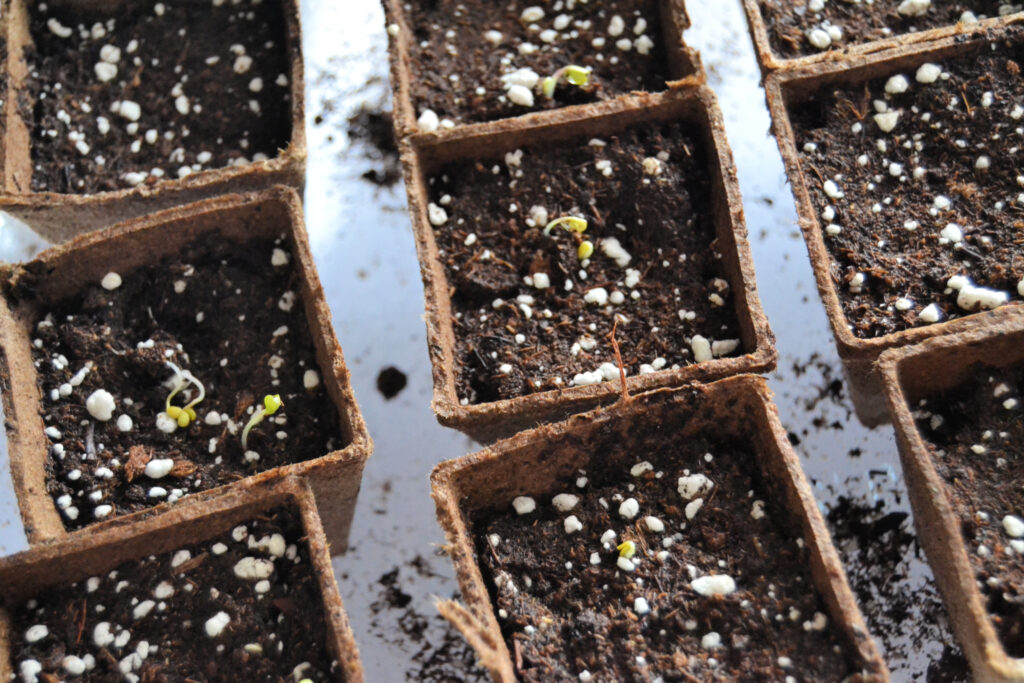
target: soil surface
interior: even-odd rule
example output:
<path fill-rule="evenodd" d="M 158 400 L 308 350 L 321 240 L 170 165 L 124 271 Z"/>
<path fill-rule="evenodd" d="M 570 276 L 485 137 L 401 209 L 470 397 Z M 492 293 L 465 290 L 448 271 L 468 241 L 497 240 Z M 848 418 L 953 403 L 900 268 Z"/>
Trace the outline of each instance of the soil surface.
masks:
<path fill-rule="evenodd" d="M 53 497 L 68 529 L 79 529 L 98 520 L 150 507 L 195 491 L 212 488 L 277 466 L 312 460 L 343 446 L 338 414 L 325 392 L 299 292 L 299 272 L 292 264 L 284 240 L 255 240 L 240 248 L 208 234 L 178 256 L 165 259 L 158 265 L 122 274 L 123 283 L 112 291 L 97 283 L 76 296 L 52 306 L 40 305 L 34 353 L 43 401 L 40 407 L 52 444 L 47 463 L 47 489 Z M 173 428 L 162 418 L 176 375 L 169 363 L 191 373 L 205 386 L 205 400 L 195 405 L 196 420 L 184 428 Z M 279 394 L 285 406 L 252 428 L 245 449 L 240 439 L 253 410 L 269 394 Z M 97 419 L 88 409 L 88 399 L 100 390 L 110 393 L 114 405 L 108 420 Z M 170 403 L 180 408 L 199 396 L 193 384 L 176 395 Z"/>
<path fill-rule="evenodd" d="M 457 123 L 495 120 L 532 111 L 606 99 L 634 91 L 662 91 L 667 81 L 689 75 L 670 73 L 658 0 L 621 0 L 610 9 L 606 4 L 556 1 L 464 3 L 458 0 L 435 0 L 404 4 L 414 35 L 392 38 L 407 42 L 410 54 L 411 94 L 416 117 L 428 109 L 441 120 Z M 537 82 L 571 64 L 592 69 L 589 83 L 583 87 L 571 86 L 562 77 L 553 97 L 542 95 Z M 526 80 L 514 79 L 532 93 L 532 104 L 510 101 L 506 76 L 523 68 L 533 74 Z"/>
<path fill-rule="evenodd" d="M 13 614 L 12 663 L 17 673 L 33 668 L 41 680 L 75 679 L 77 671 L 92 681 L 210 681 L 225 680 L 276 681 L 306 679 L 317 681 L 337 680 L 340 673 L 323 639 L 326 629 L 319 583 L 312 571 L 300 521 L 294 512 L 279 510 L 240 526 L 212 542 L 186 546 L 174 553 L 123 563 L 110 573 L 49 591 L 17 607 Z M 237 564 L 246 558 L 273 567 L 267 579 L 244 578 L 236 573 Z"/>
<path fill-rule="evenodd" d="M 778 57 L 791 58 L 813 55 L 830 50 L 836 50 L 910 33 L 957 25 L 962 19 L 965 26 L 973 24 L 970 14 L 977 20 L 998 16 L 1002 7 L 1011 4 L 1003 0 L 974 0 L 967 2 L 936 0 L 922 15 L 902 15 L 898 10 L 903 0 L 877 0 L 873 3 L 824 0 L 821 11 L 810 10 L 812 3 L 805 0 L 759 0 L 760 11 L 766 25 L 772 50 Z M 827 42 L 822 37 L 816 30 L 828 36 Z M 820 41 L 820 47 L 811 40 Z"/>
<path fill-rule="evenodd" d="M 926 400 L 916 414 L 918 426 L 927 443 L 938 473 L 946 482 L 954 513 L 958 517 L 970 560 L 1000 640 L 1011 657 L 1024 657 L 1024 567 L 1021 562 L 1024 550 L 1024 453 L 1024 365 L 1019 364 L 1011 369 L 1001 371 L 979 366 L 976 380 Z"/>
<path fill-rule="evenodd" d="M 694 362 L 694 338 L 713 341 L 717 356 L 743 353 L 731 290 L 720 262 L 710 203 L 707 151 L 677 123 L 640 126 L 602 139 L 589 138 L 516 150 L 496 159 L 452 163 L 430 178 L 431 214 L 450 286 L 456 338 L 457 393 L 467 403 L 480 403 L 575 385 L 619 379 L 609 335 L 617 318 L 616 335 L 629 376 Z M 581 234 L 556 226 L 544 234 L 549 221 L 568 216 L 586 219 L 588 228 Z M 593 256 L 581 262 L 578 251 L 582 239 L 594 244 Z"/>
<path fill-rule="evenodd" d="M 483 515 L 473 524 L 478 554 L 508 646 L 522 681 L 587 680 L 584 670 L 596 681 L 705 680 L 841 680 L 856 668 L 842 647 L 811 579 L 808 548 L 788 531 L 795 528 L 788 514 L 774 503 L 780 493 L 763 479 L 749 446 L 664 436 L 683 432 L 685 417 L 677 424 L 665 424 L 650 434 L 638 427 L 639 443 L 622 444 L 617 432 L 591 444 L 616 464 L 579 473 L 579 479 L 564 482 L 563 488 L 534 498 L 535 510 L 521 515 L 511 509 Z M 636 553 L 625 567 L 620 543 L 633 542 Z M 711 595 L 703 582 L 725 581 L 733 585 Z M 631 501 L 636 501 L 634 517 L 626 517 Z"/>
<path fill-rule="evenodd" d="M 30 26 L 36 49 L 27 51 L 31 74 L 26 86 L 34 106 L 30 123 L 34 190 L 83 195 L 120 189 L 201 171 L 275 157 L 291 140 L 290 66 L 285 23 L 280 2 L 165 3 L 143 0 L 112 15 L 55 3 L 33 9 Z"/>
<path fill-rule="evenodd" d="M 1024 64 L 1024 46 L 1016 37 L 1013 42 L 996 45 L 942 63 L 911 68 L 857 85 L 823 89 L 791 112 L 803 175 L 831 257 L 831 275 L 854 335 L 872 338 L 965 315 L 1006 302 L 1019 304 L 1024 294 L 1024 261 L 1020 258 L 1024 235 L 1024 201 L 1016 158 L 1024 131 L 1024 86 L 1020 64 Z"/>

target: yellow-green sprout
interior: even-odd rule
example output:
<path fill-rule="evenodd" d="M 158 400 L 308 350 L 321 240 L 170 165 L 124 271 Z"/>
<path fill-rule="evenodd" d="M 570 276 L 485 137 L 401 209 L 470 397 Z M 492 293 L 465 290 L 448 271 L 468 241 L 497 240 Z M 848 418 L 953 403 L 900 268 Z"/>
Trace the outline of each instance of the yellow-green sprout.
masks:
<path fill-rule="evenodd" d="M 555 227 L 562 226 L 570 232 L 581 233 L 585 232 L 588 226 L 588 222 L 584 218 L 573 216 L 562 216 L 551 221 L 546 225 L 543 231 L 545 235 L 549 235 L 551 230 Z"/>
<path fill-rule="evenodd" d="M 188 427 L 196 418 L 194 407 L 205 399 L 205 386 L 189 371 L 178 368 L 174 363 L 166 362 L 168 367 L 175 372 L 174 387 L 166 399 L 164 412 L 182 428 Z M 171 401 L 179 393 L 187 387 L 190 383 L 195 385 L 198 390 L 198 395 L 183 407 L 172 405 Z"/>
<path fill-rule="evenodd" d="M 636 552 L 636 546 L 633 541 L 627 540 L 617 546 L 617 550 L 619 551 L 619 556 L 628 559 L 632 558 Z"/>
<path fill-rule="evenodd" d="M 573 65 L 569 65 L 563 68 L 563 70 L 567 81 L 573 85 L 580 86 L 584 86 L 589 82 L 590 68 Z"/>
<path fill-rule="evenodd" d="M 541 89 L 544 96 L 549 98 L 553 97 L 559 81 L 563 76 L 568 83 L 575 86 L 582 87 L 588 84 L 591 71 L 590 68 L 577 65 L 568 65 L 557 70 L 554 74 L 543 79 L 541 83 Z"/>
<path fill-rule="evenodd" d="M 556 79 L 552 76 L 548 76 L 543 79 L 542 84 L 542 92 L 545 97 L 549 98 L 553 97 L 556 89 L 557 83 Z"/>
<path fill-rule="evenodd" d="M 582 261 L 589 258 L 594 254 L 594 246 L 592 242 L 588 240 L 584 240 L 579 246 L 577 252 L 578 259 Z"/>
<path fill-rule="evenodd" d="M 241 438 L 241 442 L 243 449 L 247 449 L 247 438 L 252 428 L 262 422 L 266 416 L 275 414 L 283 405 L 280 394 L 268 395 L 263 398 L 263 406 L 259 407 L 252 415 L 243 430 Z"/>

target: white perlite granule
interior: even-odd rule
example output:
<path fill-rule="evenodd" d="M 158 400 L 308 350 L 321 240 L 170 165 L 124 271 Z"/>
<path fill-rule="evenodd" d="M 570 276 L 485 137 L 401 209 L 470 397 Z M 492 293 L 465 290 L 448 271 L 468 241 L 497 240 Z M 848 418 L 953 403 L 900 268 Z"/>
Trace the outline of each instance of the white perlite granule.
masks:
<path fill-rule="evenodd" d="M 707 597 L 718 595 L 726 595 L 730 594 L 736 590 L 736 585 L 734 580 L 730 576 L 723 574 L 700 577 L 691 582 L 691 588 L 700 595 Z"/>

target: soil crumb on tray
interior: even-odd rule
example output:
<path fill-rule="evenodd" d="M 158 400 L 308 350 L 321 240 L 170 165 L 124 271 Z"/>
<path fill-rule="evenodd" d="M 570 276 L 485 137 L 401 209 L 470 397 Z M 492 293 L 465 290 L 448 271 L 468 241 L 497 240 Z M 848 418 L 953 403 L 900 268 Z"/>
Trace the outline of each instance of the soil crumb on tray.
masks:
<path fill-rule="evenodd" d="M 383 395 L 386 400 L 390 400 L 396 397 L 406 386 L 407 382 L 407 375 L 397 368 L 390 366 L 380 371 L 377 378 L 377 387 L 379 392 Z"/>
<path fill-rule="evenodd" d="M 324 388 L 299 291 L 300 277 L 284 240 L 255 240 L 241 245 L 204 235 L 179 255 L 124 274 L 113 272 L 75 296 L 50 307 L 40 306 L 33 350 L 43 400 L 40 408 L 51 445 L 47 463 L 47 487 L 68 529 L 78 529 L 96 521 L 149 507 L 282 465 L 311 460 L 344 446 L 338 414 Z M 243 447 L 245 428 L 257 410 L 266 411 L 265 396 L 279 396 L 284 405 L 252 426 Z M 194 414 L 190 420 L 179 413 L 190 406 Z"/>
<path fill-rule="evenodd" d="M 455 387 L 463 403 L 480 403 L 562 388 L 620 379 L 609 336 L 614 326 L 628 376 L 744 353 L 731 290 L 717 248 L 705 149 L 677 123 L 640 126 L 614 135 L 517 149 L 498 158 L 452 162 L 431 177 L 429 215 L 452 291 L 458 370 Z"/>
<path fill-rule="evenodd" d="M 301 525 L 294 512 L 279 510 L 239 526 L 213 542 L 185 546 L 175 552 L 124 563 L 112 571 L 69 586 L 50 589 L 13 610 L 12 666 L 24 681 L 89 680 L 120 681 L 281 681 L 285 680 L 336 681 L 341 674 L 324 641 L 326 626 L 319 583 L 313 572 Z"/>
<path fill-rule="evenodd" d="M 959 520 L 968 555 L 993 624 L 1006 651 L 1012 657 L 1024 657 L 1024 566 L 1021 561 L 1024 551 L 1024 448 L 1024 363 L 1006 370 L 978 367 L 975 381 L 925 400 L 915 412 L 918 427 L 927 444 L 937 471 L 946 484 L 953 512 Z"/>
<path fill-rule="evenodd" d="M 367 157 L 380 163 L 379 168 L 372 168 L 363 173 L 362 177 L 373 184 L 384 187 L 393 187 L 402 177 L 397 144 L 394 135 L 392 113 L 388 111 L 380 111 L 363 107 L 348 119 L 348 136 L 351 140 L 363 142 Z"/>
<path fill-rule="evenodd" d="M 1011 303 L 1019 304 L 1024 296 L 1024 261 L 1019 257 L 1024 231 L 1017 217 L 1024 206 L 1023 178 L 1017 161 L 1024 138 L 1024 45 L 1019 37 L 938 63 L 922 63 L 864 83 L 847 86 L 827 86 L 791 110 L 797 147 L 813 207 L 818 214 L 831 260 L 831 276 L 854 335 L 873 339 L 909 328 L 933 324 Z"/>
<path fill-rule="evenodd" d="M 670 438 L 685 431 L 683 424 L 660 424 L 627 455 L 618 430 L 589 445 L 615 464 L 580 471 L 559 489 L 538 497 L 518 496 L 508 509 L 481 514 L 474 525 L 477 551 L 506 642 L 523 681 L 770 680 L 841 681 L 855 669 L 811 579 L 809 551 L 802 538 L 791 536 L 792 520 L 775 503 L 780 492 L 761 478 L 749 449 L 738 444 L 711 443 L 702 438 Z"/>
<path fill-rule="evenodd" d="M 209 2 L 156 2 L 146 0 L 129 4 L 116 12 L 102 12 L 66 3 L 40 3 L 30 10 L 34 49 L 27 52 L 30 74 L 26 86 L 32 108 L 29 117 L 33 169 L 32 190 L 71 194 L 91 194 L 155 183 L 164 178 L 183 178 L 195 172 L 274 158 L 291 140 L 290 64 L 284 16 L 279 1 Z"/>
<path fill-rule="evenodd" d="M 455 0 L 405 4 L 414 35 L 393 37 L 407 42 L 410 51 L 411 93 L 420 131 L 430 132 L 456 123 L 495 120 L 533 111 L 607 99 L 634 91 L 662 91 L 668 81 L 688 74 L 670 74 L 661 18 L 663 4 L 657 0 L 621 0 L 611 4 L 600 2 L 477 2 L 468 4 Z M 591 70 L 586 85 L 570 84 L 562 70 L 571 64 Z M 543 81 L 550 76 L 558 82 L 550 96 L 544 92 Z"/>
<path fill-rule="evenodd" d="M 943 0 L 877 0 L 870 2 L 843 0 L 760 0 L 758 4 L 766 25 L 772 50 L 782 58 L 791 58 L 812 55 L 937 28 L 957 26 L 968 28 L 989 17 L 1006 16 L 1020 11 L 1020 5 L 1006 0 L 973 0 L 966 2 Z"/>

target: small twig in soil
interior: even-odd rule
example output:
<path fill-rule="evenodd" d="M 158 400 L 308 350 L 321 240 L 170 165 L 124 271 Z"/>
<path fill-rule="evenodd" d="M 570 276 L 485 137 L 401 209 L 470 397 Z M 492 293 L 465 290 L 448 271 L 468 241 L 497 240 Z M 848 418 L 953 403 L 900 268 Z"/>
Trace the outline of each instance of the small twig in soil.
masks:
<path fill-rule="evenodd" d="M 523 660 L 521 650 L 521 646 L 520 641 L 516 639 L 517 640 L 513 640 L 514 647 L 515 659 L 516 673 L 519 674 L 523 671 Z"/>
<path fill-rule="evenodd" d="M 620 383 L 622 396 L 621 401 L 627 402 L 631 399 L 626 384 L 626 375 L 618 343 L 615 335 L 617 330 L 618 318 L 616 317 L 613 324 L 613 328 L 609 335 L 610 340 L 612 345 L 620 375 Z"/>
<path fill-rule="evenodd" d="M 94 423 L 90 420 L 86 433 L 86 451 L 89 456 L 95 456 L 96 452 L 94 437 Z"/>
<path fill-rule="evenodd" d="M 503 337 L 499 335 L 488 335 L 481 337 L 481 341 L 490 340 L 495 341 L 502 344 L 515 346 L 515 342 L 513 340 Z"/>
<path fill-rule="evenodd" d="M 80 643 L 84 630 L 87 613 L 87 603 L 86 599 L 82 599 L 82 604 L 81 617 L 79 621 L 75 643 L 76 645 Z"/>
<path fill-rule="evenodd" d="M 816 176 L 821 183 L 824 184 L 825 180 L 820 171 L 812 164 L 808 163 L 807 165 Z"/>
<path fill-rule="evenodd" d="M 864 116 L 849 100 L 843 100 L 842 105 L 846 106 L 853 113 L 854 117 L 859 120 L 863 120 Z"/>

